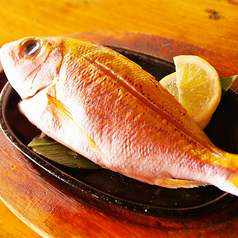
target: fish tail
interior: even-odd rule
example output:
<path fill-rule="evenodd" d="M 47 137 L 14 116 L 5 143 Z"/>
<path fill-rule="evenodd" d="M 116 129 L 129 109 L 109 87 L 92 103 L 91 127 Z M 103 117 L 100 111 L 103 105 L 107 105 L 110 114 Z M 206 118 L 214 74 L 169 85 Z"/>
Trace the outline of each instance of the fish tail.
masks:
<path fill-rule="evenodd" d="M 212 180 L 214 181 L 208 181 L 212 184 L 216 186 L 220 189 L 224 191 L 232 194 L 238 196 L 238 155 L 226 152 L 223 152 L 223 159 L 220 159 L 212 161 L 214 165 L 217 165 L 220 169 L 215 168 L 216 171 L 220 171 L 219 178 L 215 176 Z"/>

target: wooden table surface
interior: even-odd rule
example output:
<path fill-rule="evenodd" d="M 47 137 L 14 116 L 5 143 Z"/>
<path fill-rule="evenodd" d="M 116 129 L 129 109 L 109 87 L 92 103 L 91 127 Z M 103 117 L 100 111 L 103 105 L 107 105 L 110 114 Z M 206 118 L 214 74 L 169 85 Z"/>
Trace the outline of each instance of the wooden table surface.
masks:
<path fill-rule="evenodd" d="M 1 0 L 0 5 L 0 46 L 7 42 L 12 41 L 27 36 L 43 36 L 64 35 L 79 32 L 85 32 L 102 30 L 117 31 L 126 31 L 146 33 L 176 39 L 212 50 L 230 57 L 234 59 L 238 58 L 238 0 L 169 0 L 119 0 L 36 0 Z M 40 237 L 21 221 L 2 203 L 0 203 L 0 237 Z"/>

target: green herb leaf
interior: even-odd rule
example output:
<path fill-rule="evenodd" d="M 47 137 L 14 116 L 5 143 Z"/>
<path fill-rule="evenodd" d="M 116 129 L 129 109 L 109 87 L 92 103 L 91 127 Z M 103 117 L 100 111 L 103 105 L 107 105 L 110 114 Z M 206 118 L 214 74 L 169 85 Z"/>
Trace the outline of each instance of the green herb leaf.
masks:
<path fill-rule="evenodd" d="M 48 159 L 58 163 L 59 164 L 72 168 L 89 169 L 97 169 L 102 168 L 98 165 L 97 165 L 91 161 L 82 156 L 63 145 L 57 142 L 51 138 L 47 136 L 42 137 L 40 136 L 36 136 L 28 145 L 32 150 L 40 155 L 41 155 Z"/>
<path fill-rule="evenodd" d="M 233 75 L 235 76 L 225 77 L 227 78 L 222 78 L 220 79 L 221 83 L 222 91 L 222 96 L 224 96 L 224 95 L 228 90 L 233 83 L 236 79 L 238 76 L 238 75 Z"/>

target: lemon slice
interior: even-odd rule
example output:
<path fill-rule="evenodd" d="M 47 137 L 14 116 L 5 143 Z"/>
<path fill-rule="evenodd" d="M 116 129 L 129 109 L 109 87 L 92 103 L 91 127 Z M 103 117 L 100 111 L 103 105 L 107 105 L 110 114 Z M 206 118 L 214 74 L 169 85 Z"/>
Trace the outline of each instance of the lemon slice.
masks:
<path fill-rule="evenodd" d="M 160 82 L 168 91 L 172 93 L 175 97 L 194 118 L 198 125 L 203 129 L 205 128 L 210 121 L 213 114 L 221 100 L 221 85 L 218 73 L 216 71 L 207 61 L 197 56 L 187 55 L 182 55 L 174 57 L 174 61 L 176 68 L 176 73 L 173 73 L 163 78 Z"/>

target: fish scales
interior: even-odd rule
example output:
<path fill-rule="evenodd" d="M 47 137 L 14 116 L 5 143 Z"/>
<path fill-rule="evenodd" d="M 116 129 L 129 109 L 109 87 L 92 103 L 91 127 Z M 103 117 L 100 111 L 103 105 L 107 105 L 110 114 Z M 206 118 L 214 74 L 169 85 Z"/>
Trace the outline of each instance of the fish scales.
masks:
<path fill-rule="evenodd" d="M 108 113 L 109 118 L 114 118 L 114 121 L 122 122 L 122 115 L 127 113 L 133 106 L 138 104 L 138 102 L 134 103 L 134 99 L 132 95 L 128 94 L 125 89 L 124 95 L 119 96 L 117 93 L 118 89 L 122 90 L 120 85 L 116 86 L 119 83 L 109 78 L 106 86 L 106 93 L 103 89 L 103 86 L 99 84 L 97 88 L 93 80 L 92 84 L 92 88 L 88 90 L 90 94 L 89 96 L 85 95 L 86 98 L 92 99 L 92 101 L 88 101 L 88 104 L 84 106 L 87 110 L 86 113 L 92 122 L 97 122 L 94 117 L 95 108 L 100 108 L 102 112 L 103 111 Z M 125 143 L 121 135 L 116 131 L 116 136 L 111 135 L 105 128 L 94 128 L 90 130 L 94 132 L 100 131 L 105 133 L 103 135 L 101 132 L 99 138 L 105 139 L 107 137 L 115 139 L 111 143 L 117 143 L 112 147 L 114 148 L 118 147 L 117 145 L 121 146 L 120 139 L 123 145 Z M 128 114 L 125 121 L 123 121 L 123 124 L 127 124 L 128 128 L 122 131 L 123 126 L 118 123 L 114 124 L 112 120 L 106 120 L 105 115 L 103 116 L 105 117 L 99 116 L 100 120 L 102 117 L 104 122 L 107 125 L 112 125 L 109 127 L 116 128 L 121 128 L 123 135 L 129 135 L 128 131 L 132 131 L 131 122 L 129 125 Z M 145 115 L 143 120 L 141 119 L 142 123 L 146 123 L 148 119 L 147 116 L 148 112 L 143 112 L 143 108 L 139 108 L 138 112 L 134 110 L 134 117 L 138 117 L 141 112 Z M 122 104 L 122 99 L 119 104 L 117 98 L 122 98 L 127 99 Z M 115 87 L 111 91 L 111 87 L 108 86 L 108 83 L 110 83 Z M 90 95 L 95 95 L 100 99 L 98 101 Z M 154 127 L 157 121 L 155 120 L 152 125 L 152 131 Z M 94 126 L 101 124 L 99 123 L 89 123 Z M 95 77 L 95 71 L 89 70 L 91 75 L 93 72 Z M 121 109 L 120 104 L 121 102 L 124 110 Z M 110 154 L 113 154 L 114 150 L 111 150 Z M 145 131 L 149 132 L 150 130 L 147 128 Z M 69 90 L 74 87 L 69 86 Z M 132 102 L 129 106 L 127 102 Z M 143 141 L 142 146 L 146 145 Z M 94 108 L 91 110 L 91 104 Z M 152 153 L 151 149 L 148 154 Z M 92 116 L 89 112 L 93 112 Z M 105 93 L 101 94 L 102 90 Z M 118 114 L 120 118 L 117 119 Z M 112 108 L 113 104 L 116 105 Z M 136 123 L 134 119 L 133 123 Z M 135 135 L 134 131 L 132 135 Z M 106 143 L 107 147 L 109 143 Z M 85 78 L 88 79 L 87 75 Z M 135 143 L 138 145 L 140 143 Z M 106 79 L 104 75 L 104 79 Z M 76 84 L 78 85 L 78 81 Z M 148 109 L 147 107 L 144 108 Z"/>
<path fill-rule="evenodd" d="M 19 106 L 21 111 L 31 122 L 48 135 L 104 167 L 141 181 L 167 187 L 192 187 L 198 185 L 210 183 L 224 190 L 237 195 L 237 189 L 236 180 L 238 173 L 237 155 L 227 153 L 214 146 L 205 134 L 197 125 L 193 119 L 168 91 L 163 88 L 153 77 L 133 62 L 114 51 L 105 47 L 69 38 L 59 37 L 52 38 L 28 38 L 12 43 L 6 44 L 1 51 L 1 59 L 3 67 L 10 82 L 23 99 Z M 26 49 L 31 43 L 34 51 L 29 53 Z M 50 73 L 47 77 L 47 69 Z"/>

